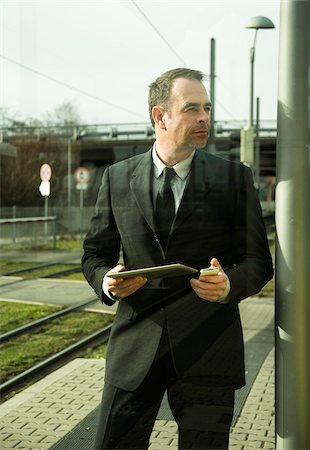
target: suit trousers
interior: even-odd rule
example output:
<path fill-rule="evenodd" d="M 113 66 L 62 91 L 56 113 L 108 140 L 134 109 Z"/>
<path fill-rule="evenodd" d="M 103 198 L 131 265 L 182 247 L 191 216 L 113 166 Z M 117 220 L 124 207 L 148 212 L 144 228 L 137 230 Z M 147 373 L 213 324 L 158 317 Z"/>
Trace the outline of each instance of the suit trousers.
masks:
<path fill-rule="evenodd" d="M 233 415 L 234 401 L 234 390 L 230 388 L 208 387 L 204 384 L 203 379 L 193 379 L 185 376 L 179 379 L 174 368 L 167 329 L 165 325 L 154 361 L 146 377 L 140 386 L 134 391 L 125 391 L 106 383 L 104 389 L 101 410 L 95 444 L 95 449 L 108 450 L 112 449 L 133 450 L 148 450 L 149 440 L 162 399 L 166 390 L 170 407 L 178 426 L 179 436 L 179 450 L 187 450 L 228 449 L 229 431 Z"/>

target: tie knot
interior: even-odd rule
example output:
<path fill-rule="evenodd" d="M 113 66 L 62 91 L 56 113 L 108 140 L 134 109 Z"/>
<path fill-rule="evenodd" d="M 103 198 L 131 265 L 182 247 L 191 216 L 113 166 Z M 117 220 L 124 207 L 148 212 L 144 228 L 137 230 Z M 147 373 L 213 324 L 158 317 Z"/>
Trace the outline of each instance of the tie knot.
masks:
<path fill-rule="evenodd" d="M 164 171 L 163 172 L 163 184 L 166 185 L 170 185 L 170 183 L 173 178 L 176 174 L 175 170 L 171 167 L 165 167 Z"/>

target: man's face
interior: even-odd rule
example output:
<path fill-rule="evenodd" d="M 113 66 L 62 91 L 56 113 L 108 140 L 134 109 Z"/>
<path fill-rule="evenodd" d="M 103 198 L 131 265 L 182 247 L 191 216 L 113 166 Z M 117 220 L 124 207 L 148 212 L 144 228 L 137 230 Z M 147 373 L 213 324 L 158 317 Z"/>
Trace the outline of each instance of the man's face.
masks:
<path fill-rule="evenodd" d="M 197 80 L 191 80 L 183 78 L 179 78 L 174 81 L 171 91 L 169 106 L 168 111 L 164 112 L 163 118 L 167 132 L 165 136 L 169 139 L 169 144 L 175 148 L 179 148 L 183 150 L 188 150 L 205 147 L 207 143 L 210 127 L 210 114 L 211 104 L 205 88 L 203 84 Z"/>

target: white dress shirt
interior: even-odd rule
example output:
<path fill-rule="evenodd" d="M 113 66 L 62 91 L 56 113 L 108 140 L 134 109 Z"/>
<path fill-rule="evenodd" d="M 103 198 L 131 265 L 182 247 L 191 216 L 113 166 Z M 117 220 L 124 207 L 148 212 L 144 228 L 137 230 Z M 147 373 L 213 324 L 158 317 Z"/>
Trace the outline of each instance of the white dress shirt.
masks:
<path fill-rule="evenodd" d="M 176 176 L 172 180 L 170 184 L 174 196 L 175 206 L 175 213 L 177 213 L 185 188 L 187 180 L 189 174 L 192 161 L 195 154 L 195 149 L 189 157 L 171 167 L 176 171 Z M 166 166 L 157 155 L 155 145 L 153 146 L 152 155 L 154 172 L 153 181 L 153 205 L 155 210 L 156 201 L 159 190 L 162 183 L 162 174 Z"/>

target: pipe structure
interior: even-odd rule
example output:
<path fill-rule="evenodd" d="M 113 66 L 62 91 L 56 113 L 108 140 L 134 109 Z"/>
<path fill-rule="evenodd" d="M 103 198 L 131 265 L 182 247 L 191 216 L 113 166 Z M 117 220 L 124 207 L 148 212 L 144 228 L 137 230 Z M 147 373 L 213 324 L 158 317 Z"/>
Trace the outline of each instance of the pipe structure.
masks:
<path fill-rule="evenodd" d="M 210 50 L 210 99 L 212 106 L 211 116 L 210 131 L 208 143 L 209 153 L 216 153 L 215 134 L 215 76 L 216 78 L 215 71 L 215 39 L 211 37 Z"/>
<path fill-rule="evenodd" d="M 260 129 L 260 99 L 258 96 L 256 99 L 256 120 L 255 141 L 255 170 L 254 172 L 255 176 L 255 180 L 258 186 L 259 186 L 260 178 L 260 135 L 259 137 Z"/>
<path fill-rule="evenodd" d="M 310 1 L 282 0 L 281 7 L 278 112 L 277 171 L 276 204 L 276 229 L 277 233 L 276 252 L 276 321 L 275 325 L 276 339 L 276 450 L 305 450 L 310 448 L 310 290 L 310 199 L 310 101 L 309 97 L 310 73 Z"/>

